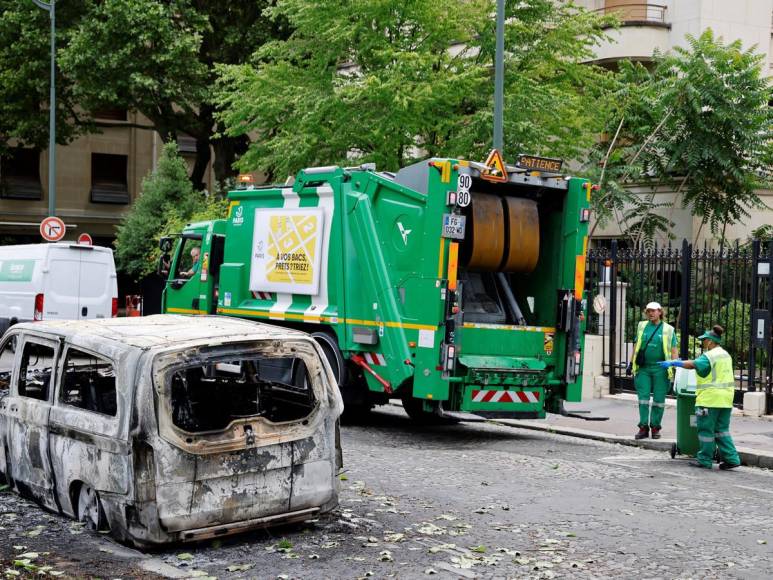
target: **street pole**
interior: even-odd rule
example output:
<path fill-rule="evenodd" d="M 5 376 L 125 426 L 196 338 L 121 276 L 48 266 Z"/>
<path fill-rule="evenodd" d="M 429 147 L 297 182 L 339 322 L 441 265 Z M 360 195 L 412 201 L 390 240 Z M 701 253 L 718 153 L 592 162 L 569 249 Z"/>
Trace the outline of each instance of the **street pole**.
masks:
<path fill-rule="evenodd" d="M 493 147 L 501 152 L 503 148 L 503 119 L 504 49 L 505 0 L 497 0 L 496 31 L 495 76 L 494 115 Z"/>
<path fill-rule="evenodd" d="M 56 125 L 55 121 L 56 109 L 55 76 L 55 4 L 56 0 L 51 0 L 47 3 L 40 0 L 32 0 L 34 4 L 40 8 L 49 12 L 50 18 L 50 94 L 49 101 L 50 105 L 49 116 L 49 147 L 48 158 L 49 162 L 48 177 L 48 215 L 53 217 L 56 213 L 56 190 L 55 186 L 56 170 Z"/>

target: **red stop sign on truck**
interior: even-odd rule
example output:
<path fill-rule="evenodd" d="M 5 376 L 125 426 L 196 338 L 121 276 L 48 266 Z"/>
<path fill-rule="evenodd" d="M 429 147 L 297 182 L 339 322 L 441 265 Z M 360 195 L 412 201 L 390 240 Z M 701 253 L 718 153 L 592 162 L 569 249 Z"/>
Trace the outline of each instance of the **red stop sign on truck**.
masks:
<path fill-rule="evenodd" d="M 85 233 L 80 234 L 77 240 L 77 243 L 83 245 L 93 245 L 93 241 L 91 236 L 87 233 L 83 232 Z"/>

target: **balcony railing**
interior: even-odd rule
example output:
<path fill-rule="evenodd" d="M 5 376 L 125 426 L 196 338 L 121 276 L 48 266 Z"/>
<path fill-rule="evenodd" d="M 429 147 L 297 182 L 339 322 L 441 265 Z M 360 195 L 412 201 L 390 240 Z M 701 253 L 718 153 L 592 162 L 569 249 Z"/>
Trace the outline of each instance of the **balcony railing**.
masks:
<path fill-rule="evenodd" d="M 666 14 L 667 6 L 659 4 L 647 3 L 637 3 L 613 6 L 610 6 L 596 10 L 595 12 L 603 14 L 612 14 L 617 16 L 624 25 L 642 24 L 666 26 L 668 24 L 666 20 Z"/>

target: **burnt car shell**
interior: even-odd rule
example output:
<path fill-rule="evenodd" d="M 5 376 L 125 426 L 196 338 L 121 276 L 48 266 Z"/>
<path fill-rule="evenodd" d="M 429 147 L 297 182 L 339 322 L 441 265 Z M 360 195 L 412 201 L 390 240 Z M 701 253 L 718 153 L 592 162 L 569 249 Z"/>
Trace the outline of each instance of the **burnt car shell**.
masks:
<path fill-rule="evenodd" d="M 142 546 L 226 535 L 258 527 L 307 519 L 337 506 L 339 457 L 337 430 L 342 404 L 335 380 L 319 346 L 305 333 L 232 318 L 161 315 L 148 317 L 89 321 L 63 321 L 20 324 L 9 330 L 0 347 L 14 337 L 20 346 L 31 340 L 45 343 L 56 351 L 48 400 L 30 402 L 17 391 L 21 370 L 13 369 L 10 392 L 0 399 L 0 470 L 8 476 L 17 491 L 30 495 L 46 507 L 78 518 L 78 492 L 84 485 L 96 491 L 107 527 L 116 538 Z M 63 400 L 66 355 L 76 348 L 112 366 L 115 385 L 115 416 L 75 407 Z M 10 428 L 9 415 L 13 407 L 13 421 L 23 426 L 24 434 Z M 19 407 L 33 407 L 20 416 Z M 17 351 L 15 366 L 22 358 Z"/>

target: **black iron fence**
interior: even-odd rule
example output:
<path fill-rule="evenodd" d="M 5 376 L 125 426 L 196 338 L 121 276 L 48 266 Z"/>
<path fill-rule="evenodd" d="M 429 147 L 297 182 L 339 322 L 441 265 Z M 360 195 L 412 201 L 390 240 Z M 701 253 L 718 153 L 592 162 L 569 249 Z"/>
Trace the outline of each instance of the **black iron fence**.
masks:
<path fill-rule="evenodd" d="M 686 240 L 678 247 L 627 248 L 613 240 L 609 247 L 590 250 L 588 257 L 587 285 L 589 301 L 588 333 L 605 336 L 602 365 L 613 391 L 633 390 L 633 379 L 627 371 L 632 358 L 637 326 L 647 302 L 656 301 L 664 307 L 664 319 L 678 330 L 680 358 L 694 358 L 700 354 L 699 334 L 717 324 L 725 327 L 724 346 L 733 357 L 736 377 L 736 403 L 741 402 L 744 391 L 766 391 L 767 410 L 772 410 L 771 387 L 773 382 L 770 323 L 773 312 L 773 285 L 770 281 L 772 248 L 770 242 L 736 243 L 718 248 L 694 248 Z"/>

